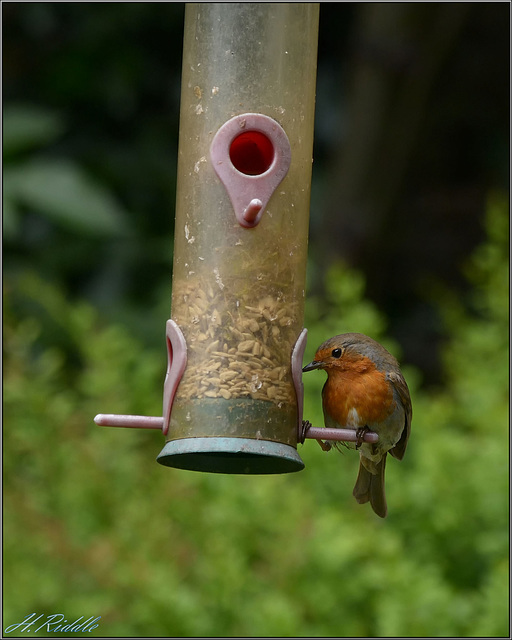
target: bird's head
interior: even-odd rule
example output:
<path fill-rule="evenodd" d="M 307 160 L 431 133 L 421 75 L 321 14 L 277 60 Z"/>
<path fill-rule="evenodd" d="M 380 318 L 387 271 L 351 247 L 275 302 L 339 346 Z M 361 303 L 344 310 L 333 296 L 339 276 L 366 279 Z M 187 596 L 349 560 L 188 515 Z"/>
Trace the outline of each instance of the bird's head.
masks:
<path fill-rule="evenodd" d="M 328 374 L 338 371 L 348 370 L 354 367 L 361 368 L 365 361 L 379 369 L 383 368 L 393 362 L 397 364 L 393 356 L 374 340 L 363 334 L 355 333 L 348 333 L 335 336 L 326 341 L 318 348 L 312 362 L 303 367 L 303 372 L 319 369 L 324 369 Z"/>

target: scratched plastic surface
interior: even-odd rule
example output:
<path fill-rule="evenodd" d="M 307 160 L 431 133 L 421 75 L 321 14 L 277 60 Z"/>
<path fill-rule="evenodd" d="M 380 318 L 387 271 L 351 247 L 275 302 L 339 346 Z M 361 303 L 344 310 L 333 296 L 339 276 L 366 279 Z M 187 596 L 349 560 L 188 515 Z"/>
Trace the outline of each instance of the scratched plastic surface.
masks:
<path fill-rule="evenodd" d="M 303 327 L 305 277 L 309 215 L 318 27 L 318 5 L 310 3 L 205 3 L 186 5 L 172 299 L 171 317 L 182 329 L 188 348 L 188 364 L 174 402 L 168 439 L 224 435 L 267 439 L 296 446 L 297 408 L 290 368 L 291 351 Z M 250 230 L 237 223 L 228 194 L 212 167 L 209 152 L 212 139 L 220 127 L 233 116 L 245 113 L 260 113 L 275 119 L 287 134 L 291 147 L 291 164 L 287 174 L 270 199 L 259 224 Z"/>

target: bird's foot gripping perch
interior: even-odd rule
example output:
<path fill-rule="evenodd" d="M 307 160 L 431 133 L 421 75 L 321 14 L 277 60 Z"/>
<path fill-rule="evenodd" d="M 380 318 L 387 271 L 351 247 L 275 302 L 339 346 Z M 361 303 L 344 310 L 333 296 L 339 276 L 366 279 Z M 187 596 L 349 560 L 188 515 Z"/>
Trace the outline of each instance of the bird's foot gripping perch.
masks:
<path fill-rule="evenodd" d="M 331 428 L 319 428 L 313 427 L 309 421 L 303 419 L 299 441 L 303 444 L 306 438 L 316 439 L 324 451 L 329 451 L 332 447 L 330 440 L 335 443 L 342 442 L 350 442 L 363 443 L 361 442 L 376 443 L 378 440 L 378 434 L 365 427 L 358 430 L 353 429 Z"/>
<path fill-rule="evenodd" d="M 312 428 L 312 424 L 307 420 L 302 420 L 302 424 L 301 443 L 303 443 L 308 436 L 308 431 Z M 323 451 L 329 451 L 332 447 L 330 443 L 322 441 L 321 439 L 315 438 L 318 443 Z"/>
<path fill-rule="evenodd" d="M 365 435 L 370 432 L 370 429 L 366 426 L 365 426 L 358 428 L 356 431 L 356 437 L 357 437 L 355 449 L 359 449 L 364 440 Z"/>

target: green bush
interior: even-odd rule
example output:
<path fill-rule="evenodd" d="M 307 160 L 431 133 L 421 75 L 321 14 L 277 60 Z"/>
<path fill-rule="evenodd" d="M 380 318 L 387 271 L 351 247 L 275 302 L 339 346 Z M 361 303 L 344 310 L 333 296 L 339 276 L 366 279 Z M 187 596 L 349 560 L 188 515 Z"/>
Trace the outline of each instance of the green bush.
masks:
<path fill-rule="evenodd" d="M 4 286 L 4 532 L 5 626 L 19 622 L 29 613 L 63 613 L 69 622 L 79 617 L 101 616 L 97 636 L 302 636 L 375 637 L 508 636 L 508 252 L 507 205 L 496 200 L 488 208 L 488 241 L 475 253 L 467 272 L 473 288 L 468 304 L 443 291 L 441 307 L 451 336 L 444 351 L 445 379 L 440 389 L 421 389 L 421 373 L 405 366 L 414 408 L 410 446 L 402 463 L 391 460 L 387 470 L 389 516 L 384 522 L 350 496 L 359 464 L 353 452 L 325 454 L 312 440 L 298 448 L 307 468 L 297 475 L 238 477 L 173 470 L 153 463 L 163 443 L 159 433 L 99 428 L 91 421 L 97 412 L 160 414 L 166 351 L 147 350 L 124 326 L 108 324 L 88 304 L 68 300 L 58 287 L 29 272 Z M 338 265 L 326 275 L 326 297 L 307 300 L 308 358 L 325 338 L 343 331 L 358 330 L 372 335 L 398 354 L 396 345 L 385 339 L 386 321 L 364 297 L 364 283 L 359 273 Z M 320 400 L 322 374 L 306 376 L 305 416 L 318 426 L 322 424 Z"/>

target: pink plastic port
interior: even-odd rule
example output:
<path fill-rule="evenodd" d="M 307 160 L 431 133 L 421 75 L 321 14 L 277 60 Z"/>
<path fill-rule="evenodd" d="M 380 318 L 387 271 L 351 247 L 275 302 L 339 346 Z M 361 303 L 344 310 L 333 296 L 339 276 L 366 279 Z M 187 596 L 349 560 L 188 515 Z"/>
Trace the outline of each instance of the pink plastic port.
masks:
<path fill-rule="evenodd" d="M 237 219 L 240 225 L 246 228 L 253 228 L 258 225 L 272 195 L 287 173 L 291 163 L 291 147 L 285 132 L 278 122 L 263 114 L 247 113 L 233 117 L 222 125 L 213 138 L 210 151 L 213 168 L 223 184 L 229 196 Z"/>

